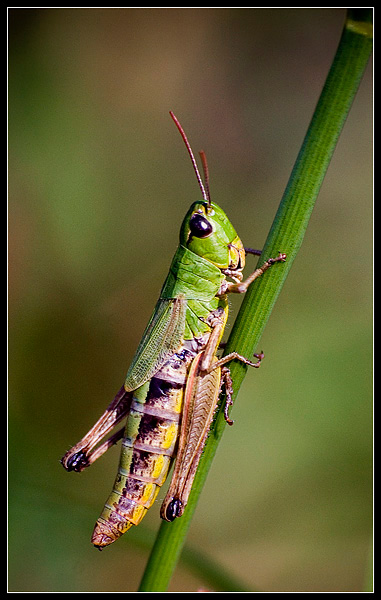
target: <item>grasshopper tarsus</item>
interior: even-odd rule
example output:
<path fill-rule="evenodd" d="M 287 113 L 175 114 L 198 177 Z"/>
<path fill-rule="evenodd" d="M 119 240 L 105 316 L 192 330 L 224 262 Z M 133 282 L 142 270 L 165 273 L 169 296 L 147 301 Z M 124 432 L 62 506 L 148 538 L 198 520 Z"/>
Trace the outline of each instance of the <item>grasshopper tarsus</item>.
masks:
<path fill-rule="evenodd" d="M 234 420 L 231 419 L 228 415 L 227 410 L 228 404 L 225 405 L 224 416 L 225 420 L 227 425 L 231 426 L 234 425 Z"/>
<path fill-rule="evenodd" d="M 229 426 L 233 426 L 234 422 L 229 416 L 229 410 L 233 403 L 233 384 L 229 368 L 224 365 L 221 369 L 221 377 L 223 385 L 224 385 L 226 398 L 224 408 L 224 418 L 226 422 Z"/>
<path fill-rule="evenodd" d="M 278 256 L 274 258 L 269 258 L 268 261 L 271 265 L 277 262 L 285 262 L 287 258 L 287 256 L 285 253 L 279 252 Z"/>
<path fill-rule="evenodd" d="M 183 505 L 183 504 L 180 499 L 176 498 L 173 498 L 173 499 L 169 504 L 166 510 L 165 514 L 166 520 L 170 522 L 174 521 L 177 517 L 181 516 L 182 512 L 181 510 Z"/>
<path fill-rule="evenodd" d="M 70 456 L 65 462 L 65 457 L 61 458 L 61 463 L 65 469 L 69 472 L 73 471 L 76 472 L 80 472 L 86 468 L 89 464 L 88 459 L 85 453 L 80 451 Z"/>

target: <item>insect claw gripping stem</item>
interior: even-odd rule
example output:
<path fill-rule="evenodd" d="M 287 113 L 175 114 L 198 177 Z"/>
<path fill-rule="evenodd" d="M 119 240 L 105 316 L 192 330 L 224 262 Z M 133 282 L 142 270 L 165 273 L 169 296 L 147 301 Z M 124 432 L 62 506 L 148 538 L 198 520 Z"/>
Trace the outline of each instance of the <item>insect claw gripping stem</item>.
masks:
<path fill-rule="evenodd" d="M 277 257 L 275 258 L 269 258 L 267 262 L 271 265 L 277 262 L 285 262 L 287 257 L 288 256 L 284 253 L 279 252 Z"/>

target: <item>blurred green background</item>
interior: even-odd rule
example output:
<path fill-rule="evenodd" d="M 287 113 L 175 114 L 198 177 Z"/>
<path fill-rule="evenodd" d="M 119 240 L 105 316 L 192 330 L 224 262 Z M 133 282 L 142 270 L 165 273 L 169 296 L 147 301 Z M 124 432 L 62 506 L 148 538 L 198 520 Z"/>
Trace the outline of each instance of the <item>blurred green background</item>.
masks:
<path fill-rule="evenodd" d="M 345 9 L 129 9 L 9 9 L 9 591 L 136 591 L 159 520 L 160 496 L 141 525 L 100 554 L 90 544 L 91 531 L 113 482 L 119 455 L 118 447 L 81 475 L 65 473 L 58 460 L 89 429 L 118 390 L 164 280 L 177 244 L 179 225 L 190 204 L 200 196 L 185 147 L 167 111 L 173 110 L 184 126 L 195 152 L 204 148 L 209 160 L 212 198 L 226 210 L 246 245 L 259 248 L 264 243 L 339 41 L 345 17 Z M 372 69 L 369 65 L 328 171 L 301 250 L 261 341 L 266 358 L 260 370 L 248 373 L 232 413 L 236 424 L 225 432 L 188 536 L 189 545 L 214 560 L 252 591 L 363 591 L 368 571 L 372 521 Z M 209 587 L 191 565 L 180 564 L 169 589 L 186 591 Z M 241 300 L 233 298 L 231 322 Z"/>

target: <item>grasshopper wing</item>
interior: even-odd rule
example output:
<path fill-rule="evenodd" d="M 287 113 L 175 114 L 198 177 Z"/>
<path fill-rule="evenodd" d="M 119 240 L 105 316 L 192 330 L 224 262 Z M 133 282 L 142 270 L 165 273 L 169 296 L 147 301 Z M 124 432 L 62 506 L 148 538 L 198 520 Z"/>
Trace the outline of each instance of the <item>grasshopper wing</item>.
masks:
<path fill-rule="evenodd" d="M 131 391 L 136 389 L 152 378 L 165 362 L 179 347 L 183 340 L 187 305 L 187 301 L 183 295 L 179 294 L 176 298 L 160 298 L 156 306 L 142 338 L 127 374 L 124 386 L 126 391 Z"/>

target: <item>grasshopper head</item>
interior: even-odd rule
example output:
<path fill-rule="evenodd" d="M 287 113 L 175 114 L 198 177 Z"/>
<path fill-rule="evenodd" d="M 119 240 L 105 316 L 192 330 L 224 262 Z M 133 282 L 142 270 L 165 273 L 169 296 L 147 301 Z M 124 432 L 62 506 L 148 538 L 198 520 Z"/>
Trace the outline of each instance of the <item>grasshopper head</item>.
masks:
<path fill-rule="evenodd" d="M 211 202 L 209 190 L 209 173 L 205 152 L 200 152 L 205 179 L 204 185 L 192 150 L 184 130 L 175 115 L 170 111 L 171 116 L 179 131 L 187 148 L 200 189 L 204 200 L 194 203 L 190 208 L 183 222 L 180 232 L 180 243 L 191 251 L 209 261 L 235 280 L 242 280 L 242 270 L 245 264 L 245 250 L 234 228 L 223 210 L 217 205 Z"/>
<path fill-rule="evenodd" d="M 216 203 L 200 201 L 192 205 L 184 219 L 180 232 L 180 244 L 186 247 L 191 251 L 214 264 L 221 269 L 228 269 L 234 271 L 241 271 L 245 264 L 245 252 L 242 243 L 235 230 L 225 213 Z"/>

